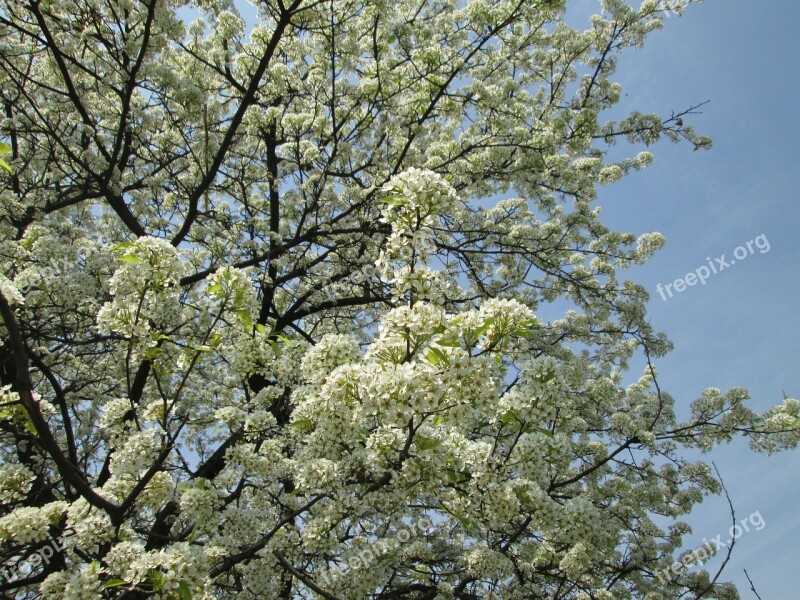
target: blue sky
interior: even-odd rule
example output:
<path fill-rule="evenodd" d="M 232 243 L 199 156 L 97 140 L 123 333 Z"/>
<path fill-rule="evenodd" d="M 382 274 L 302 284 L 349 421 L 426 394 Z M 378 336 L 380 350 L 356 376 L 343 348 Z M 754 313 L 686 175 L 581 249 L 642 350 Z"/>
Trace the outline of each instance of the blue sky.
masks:
<path fill-rule="evenodd" d="M 715 147 L 709 152 L 693 152 L 687 144 L 661 143 L 650 149 L 657 159 L 652 167 L 602 189 L 599 198 L 607 226 L 631 232 L 661 231 L 668 244 L 648 263 L 628 275 L 650 291 L 649 317 L 654 326 L 668 334 L 676 349 L 657 363 L 660 385 L 675 397 L 679 412 L 706 387 L 746 387 L 752 395 L 751 408 L 762 410 L 780 401 L 784 391 L 791 397 L 799 397 L 800 318 L 797 311 L 800 282 L 800 246 L 797 242 L 800 180 L 796 150 L 800 132 L 799 3 L 792 1 L 709 0 L 667 20 L 664 29 L 651 34 L 644 48 L 621 54 L 616 78 L 624 86 L 623 109 L 667 114 L 710 99 L 700 114 L 687 119 L 701 134 L 713 137 Z M 800 450 L 772 456 L 755 455 L 742 440 L 718 449 L 705 458 L 715 460 L 730 493 L 739 522 L 757 511 L 766 523 L 758 532 L 753 528 L 738 539 L 723 579 L 737 582 L 742 598 L 755 598 L 743 573 L 745 567 L 763 599 L 795 599 L 800 588 L 800 510 Z M 668 284 L 723 254 L 730 263 L 735 248 L 763 234 L 770 244 L 768 253 L 758 250 L 707 280 L 663 301 L 655 286 Z M 722 542 L 729 538 L 730 517 L 724 497 L 708 499 L 688 520 L 695 531 L 686 549 L 722 534 Z M 597 13 L 599 0 L 568 0 L 579 9 Z"/>

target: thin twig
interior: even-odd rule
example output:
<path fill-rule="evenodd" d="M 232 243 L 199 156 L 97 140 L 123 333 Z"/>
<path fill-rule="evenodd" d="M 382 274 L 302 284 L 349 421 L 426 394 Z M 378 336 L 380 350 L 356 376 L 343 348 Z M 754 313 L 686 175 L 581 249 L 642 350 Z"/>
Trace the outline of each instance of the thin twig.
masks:
<path fill-rule="evenodd" d="M 695 600 L 702 598 L 705 594 L 713 589 L 716 583 L 730 559 L 736 540 L 735 536 L 731 536 L 725 558 L 708 586 L 701 591 L 696 597 Z M 732 520 L 732 528 L 736 526 L 736 521 L 735 510 L 730 496 L 719 471 L 714 461 L 712 461 L 712 465 L 719 481 L 725 497 L 728 503 L 730 511 L 730 515 Z"/>
<path fill-rule="evenodd" d="M 750 588 L 758 599 L 762 600 L 761 596 L 757 592 L 753 582 L 746 570 L 747 569 L 743 569 L 746 577 L 748 581 L 750 584 Z"/>
<path fill-rule="evenodd" d="M 312 579 L 307 574 L 302 572 L 297 569 L 284 557 L 279 554 L 275 553 L 275 556 L 281 565 L 310 589 L 328 600 L 338 600 L 338 597 L 328 592 L 314 583 Z"/>

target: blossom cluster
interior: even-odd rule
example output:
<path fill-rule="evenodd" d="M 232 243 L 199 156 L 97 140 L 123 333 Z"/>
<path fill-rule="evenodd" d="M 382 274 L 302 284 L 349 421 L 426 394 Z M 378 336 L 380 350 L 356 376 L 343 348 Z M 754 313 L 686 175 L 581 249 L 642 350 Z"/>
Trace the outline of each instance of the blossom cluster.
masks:
<path fill-rule="evenodd" d="M 231 0 L 184 2 L 8 2 L 1 6 L 0 71 L 4 73 L 0 193 L 0 538 L 6 568 L 26 564 L 7 592 L 30 598 L 225 598 L 322 597 L 349 600 L 416 596 L 428 598 L 657 597 L 731 593 L 698 572 L 663 583 L 653 574 L 673 563 L 689 528 L 678 519 L 720 486 L 706 464 L 687 460 L 682 449 L 708 450 L 743 433 L 766 452 L 797 447 L 800 403 L 790 398 L 761 416 L 748 407 L 746 391 L 707 389 L 679 421 L 673 398 L 661 390 L 651 361 L 639 380 L 625 387 L 623 374 L 639 352 L 655 362 L 671 345 L 647 320 L 645 287 L 622 278 L 623 269 L 646 260 L 665 242 L 662 235 L 612 231 L 601 221 L 597 190 L 653 162 L 648 151 L 612 160 L 608 148 L 619 140 L 643 147 L 664 138 L 703 148 L 711 143 L 679 118 L 633 112 L 617 121 L 603 119 L 625 95 L 613 77 L 618 50 L 640 46 L 670 10 L 683 10 L 691 0 L 647 0 L 637 9 L 625 0 L 604 0 L 585 31 L 568 26 L 565 1 L 261 2 L 247 19 Z M 324 578 L 327 569 L 350 562 L 422 521 L 431 523 L 343 577 Z M 54 551 L 48 563 L 25 561 L 46 546 Z"/>

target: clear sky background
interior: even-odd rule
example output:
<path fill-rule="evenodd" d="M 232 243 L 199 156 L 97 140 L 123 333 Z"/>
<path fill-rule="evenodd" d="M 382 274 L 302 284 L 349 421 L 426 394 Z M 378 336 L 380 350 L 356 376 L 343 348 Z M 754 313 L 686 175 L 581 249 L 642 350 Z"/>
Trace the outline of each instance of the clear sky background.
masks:
<path fill-rule="evenodd" d="M 651 148 L 656 164 L 600 191 L 599 201 L 608 227 L 631 232 L 661 231 L 668 243 L 650 262 L 627 273 L 650 291 L 649 318 L 656 329 L 667 332 L 676 349 L 656 363 L 661 387 L 675 397 L 679 416 L 705 387 L 746 387 L 751 393 L 751 408 L 764 410 L 787 395 L 800 398 L 800 319 L 798 315 L 800 246 L 797 242 L 800 217 L 800 175 L 798 151 L 800 132 L 800 3 L 795 0 L 709 0 L 665 21 L 665 28 L 650 35 L 644 48 L 621 54 L 616 79 L 624 86 L 623 109 L 669 114 L 710 99 L 702 114 L 685 119 L 701 134 L 713 137 L 714 149 L 693 153 L 689 144 L 660 143 Z M 800 592 L 800 450 L 770 456 L 752 453 L 743 439 L 705 456 L 716 462 L 732 498 L 739 522 L 757 511 L 767 525 L 741 535 L 722 579 L 736 582 L 743 598 L 755 599 L 742 570 L 746 568 L 763 600 L 796 600 Z M 709 279 L 665 300 L 655 290 L 723 254 L 729 262 L 735 248 L 763 234 L 769 242 L 769 252 L 752 254 Z M 695 531 L 684 547 L 691 548 L 720 534 L 726 542 L 731 524 L 726 499 L 712 496 L 687 519 Z M 599 0 L 568 0 L 568 5 L 588 14 L 599 12 Z M 719 561 L 707 565 L 714 572 Z M 637 367 L 630 380 L 641 375 Z"/>

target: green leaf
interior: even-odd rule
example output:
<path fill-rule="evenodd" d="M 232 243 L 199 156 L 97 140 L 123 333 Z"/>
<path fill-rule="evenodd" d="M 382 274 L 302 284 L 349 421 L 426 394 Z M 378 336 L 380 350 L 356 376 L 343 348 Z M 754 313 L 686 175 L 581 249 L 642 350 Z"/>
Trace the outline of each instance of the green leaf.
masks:
<path fill-rule="evenodd" d="M 556 378 L 557 374 L 556 372 L 551 370 L 543 377 L 540 380 L 541 383 L 548 383 L 554 379 Z"/>
<path fill-rule="evenodd" d="M 179 597 L 183 600 L 192 600 L 192 594 L 191 590 L 188 585 L 185 581 L 181 581 L 178 586 L 177 591 Z"/>
<path fill-rule="evenodd" d="M 268 340 L 268 341 L 276 357 L 280 357 L 282 353 L 282 351 L 279 345 L 275 340 L 271 339 Z"/>
<path fill-rule="evenodd" d="M 163 353 L 163 348 L 156 346 L 154 346 L 147 349 L 144 354 L 144 359 L 148 361 L 152 361 L 153 360 Z"/>
<path fill-rule="evenodd" d="M 310 431 L 314 429 L 314 423 L 311 419 L 307 418 L 301 418 L 291 423 L 290 426 L 298 429 L 301 431 Z"/>
<path fill-rule="evenodd" d="M 465 517 L 457 516 L 457 518 L 464 528 L 471 531 L 476 531 L 480 529 L 480 526 L 475 522 Z"/>
<path fill-rule="evenodd" d="M 512 423 L 517 423 L 518 419 L 516 415 L 513 411 L 509 411 L 503 415 L 499 418 L 500 423 L 504 425 L 508 425 Z"/>
<path fill-rule="evenodd" d="M 436 342 L 439 346 L 446 347 L 460 348 L 461 346 L 458 340 L 452 338 L 448 339 L 441 339 Z"/>
<path fill-rule="evenodd" d="M 213 348 L 207 345 L 198 345 L 200 346 L 196 346 L 193 348 L 195 351 L 202 352 L 210 352 L 214 349 Z"/>
<path fill-rule="evenodd" d="M 513 490 L 516 496 L 524 506 L 530 506 L 532 501 L 528 492 L 525 489 L 517 488 Z"/>
<path fill-rule="evenodd" d="M 529 339 L 536 337 L 535 333 L 529 329 L 523 328 L 519 328 L 519 329 L 512 331 L 511 334 L 514 337 L 520 337 L 524 338 Z"/>
<path fill-rule="evenodd" d="M 118 260 L 124 262 L 129 263 L 133 263 L 140 262 L 142 261 L 141 257 L 134 255 L 130 254 L 126 254 L 119 257 L 118 256 Z"/>
<path fill-rule="evenodd" d="M 252 330 L 253 325 L 251 316 L 249 311 L 245 309 L 242 309 L 235 312 L 241 321 L 244 328 L 248 331 Z"/>
<path fill-rule="evenodd" d="M 457 470 L 453 468 L 448 468 L 446 471 L 446 475 L 449 481 L 455 484 L 467 482 L 469 479 L 469 473 L 462 472 Z"/>
<path fill-rule="evenodd" d="M 30 250 L 36 242 L 39 236 L 35 235 L 30 235 L 25 237 L 21 242 L 21 244 L 25 249 Z"/>
<path fill-rule="evenodd" d="M 494 317 L 490 317 L 478 328 L 473 333 L 476 338 L 484 334 L 495 322 L 496 318 Z"/>
<path fill-rule="evenodd" d="M 0 168 L 2 168 L 8 172 L 13 174 L 13 171 L 10 165 L 5 161 L 1 159 L 0 160 Z"/>
<path fill-rule="evenodd" d="M 420 451 L 424 451 L 432 449 L 438 447 L 442 443 L 440 439 L 432 438 L 418 435 L 414 437 L 414 442 L 416 446 Z"/>
<path fill-rule="evenodd" d="M 434 347 L 430 347 L 427 351 L 425 356 L 433 365 L 438 366 L 441 364 L 447 365 L 448 361 L 447 356 L 439 349 Z"/>
<path fill-rule="evenodd" d="M 103 583 L 103 588 L 106 589 L 110 588 L 124 586 L 128 583 L 120 579 L 109 579 Z"/>
<path fill-rule="evenodd" d="M 157 570 L 151 570 L 148 574 L 148 578 L 149 578 L 154 592 L 158 592 L 162 590 L 165 582 L 163 574 Z"/>

